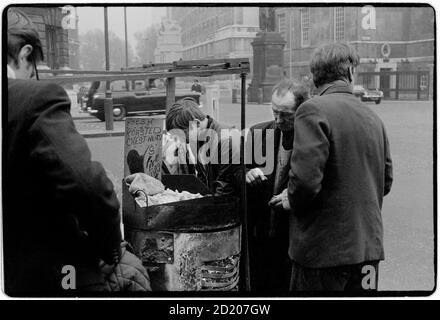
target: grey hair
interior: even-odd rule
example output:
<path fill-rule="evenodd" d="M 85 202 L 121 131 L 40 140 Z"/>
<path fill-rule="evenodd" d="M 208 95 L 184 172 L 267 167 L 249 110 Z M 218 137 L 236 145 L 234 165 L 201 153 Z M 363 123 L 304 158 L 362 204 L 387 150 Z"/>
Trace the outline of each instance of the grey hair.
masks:
<path fill-rule="evenodd" d="M 276 94 L 278 96 L 282 96 L 289 92 L 293 94 L 295 98 L 295 109 L 305 101 L 309 99 L 310 95 L 310 90 L 309 86 L 302 82 L 296 82 L 289 79 L 284 79 L 277 83 L 272 90 L 272 94 Z"/>

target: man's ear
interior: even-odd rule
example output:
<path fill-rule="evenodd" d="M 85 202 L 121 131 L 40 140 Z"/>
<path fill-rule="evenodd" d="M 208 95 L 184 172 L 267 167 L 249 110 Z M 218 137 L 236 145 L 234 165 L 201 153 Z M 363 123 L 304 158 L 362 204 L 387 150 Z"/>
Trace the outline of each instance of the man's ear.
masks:
<path fill-rule="evenodd" d="M 33 48 L 31 45 L 27 44 L 20 49 L 20 51 L 18 56 L 19 64 L 23 60 L 29 61 L 29 56 L 32 54 Z"/>

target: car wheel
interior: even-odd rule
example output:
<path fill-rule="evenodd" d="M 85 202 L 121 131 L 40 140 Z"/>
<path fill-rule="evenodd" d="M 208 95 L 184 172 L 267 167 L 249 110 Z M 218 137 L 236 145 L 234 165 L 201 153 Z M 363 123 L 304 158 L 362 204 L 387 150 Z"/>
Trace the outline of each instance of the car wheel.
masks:
<path fill-rule="evenodd" d="M 124 119 L 126 115 L 126 109 L 125 107 L 121 105 L 118 105 L 113 107 L 113 117 L 115 121 L 119 121 Z"/>
<path fill-rule="evenodd" d="M 380 104 L 381 103 L 381 99 L 377 100 L 376 99 L 375 104 Z"/>

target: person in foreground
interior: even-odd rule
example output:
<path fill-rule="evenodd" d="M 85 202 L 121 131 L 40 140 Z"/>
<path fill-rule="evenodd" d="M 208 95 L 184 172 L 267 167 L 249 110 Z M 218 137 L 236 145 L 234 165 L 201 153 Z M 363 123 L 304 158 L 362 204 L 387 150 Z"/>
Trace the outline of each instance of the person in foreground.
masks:
<path fill-rule="evenodd" d="M 393 178 L 389 143 L 383 123 L 375 113 L 352 94 L 352 85 L 356 67 L 359 63 L 359 56 L 350 45 L 343 43 L 335 43 L 319 47 L 313 53 L 310 64 L 313 80 L 319 94 L 301 105 L 296 112 L 294 128 L 295 135 L 291 160 L 287 198 L 287 206 L 290 206 L 290 236 L 289 255 L 293 262 L 290 286 L 290 290 L 311 291 L 345 291 L 366 292 L 377 289 L 378 269 L 379 261 L 384 259 L 383 230 L 381 211 L 384 196 L 390 192 Z"/>
<path fill-rule="evenodd" d="M 30 26 L 13 25 L 8 28 L 7 39 L 8 101 L 7 118 L 3 119 L 3 141 L 4 145 L 3 184 L 4 286 L 6 294 L 13 296 L 56 296 L 89 294 L 96 291 L 104 292 L 117 291 L 150 291 L 149 276 L 139 259 L 128 251 L 127 243 L 122 243 L 119 206 L 113 187 L 100 163 L 91 161 L 91 155 L 85 140 L 76 130 L 70 114 L 70 101 L 64 89 L 56 84 L 32 80 L 37 74 L 36 64 L 44 59 L 38 33 Z"/>

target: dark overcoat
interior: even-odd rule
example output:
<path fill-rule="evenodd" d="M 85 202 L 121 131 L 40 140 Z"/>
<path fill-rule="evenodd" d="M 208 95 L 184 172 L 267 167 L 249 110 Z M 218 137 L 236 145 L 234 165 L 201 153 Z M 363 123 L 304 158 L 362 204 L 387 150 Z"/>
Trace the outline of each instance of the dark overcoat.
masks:
<path fill-rule="evenodd" d="M 387 135 L 382 121 L 373 111 L 352 94 L 351 86 L 343 81 L 336 81 L 322 88 L 319 95 L 303 103 L 296 112 L 294 129 L 295 133 L 289 183 L 289 199 L 292 209 L 290 216 L 290 239 L 289 254 L 292 260 L 305 267 L 319 268 L 355 264 L 367 261 L 384 259 L 383 230 L 381 212 L 383 197 L 390 192 L 392 181 L 392 165 Z"/>
<path fill-rule="evenodd" d="M 3 117 L 3 179 L 2 183 L 4 252 L 6 288 L 8 294 L 42 292 L 49 292 L 60 287 L 61 269 L 65 264 L 79 265 L 96 264 L 99 258 L 110 264 L 116 262 L 120 249 L 121 236 L 119 206 L 112 184 L 101 165 L 91 160 L 91 154 L 84 138 L 77 132 L 70 114 L 70 101 L 64 89 L 57 85 L 35 81 L 8 79 L 7 106 L 7 117 Z"/>

